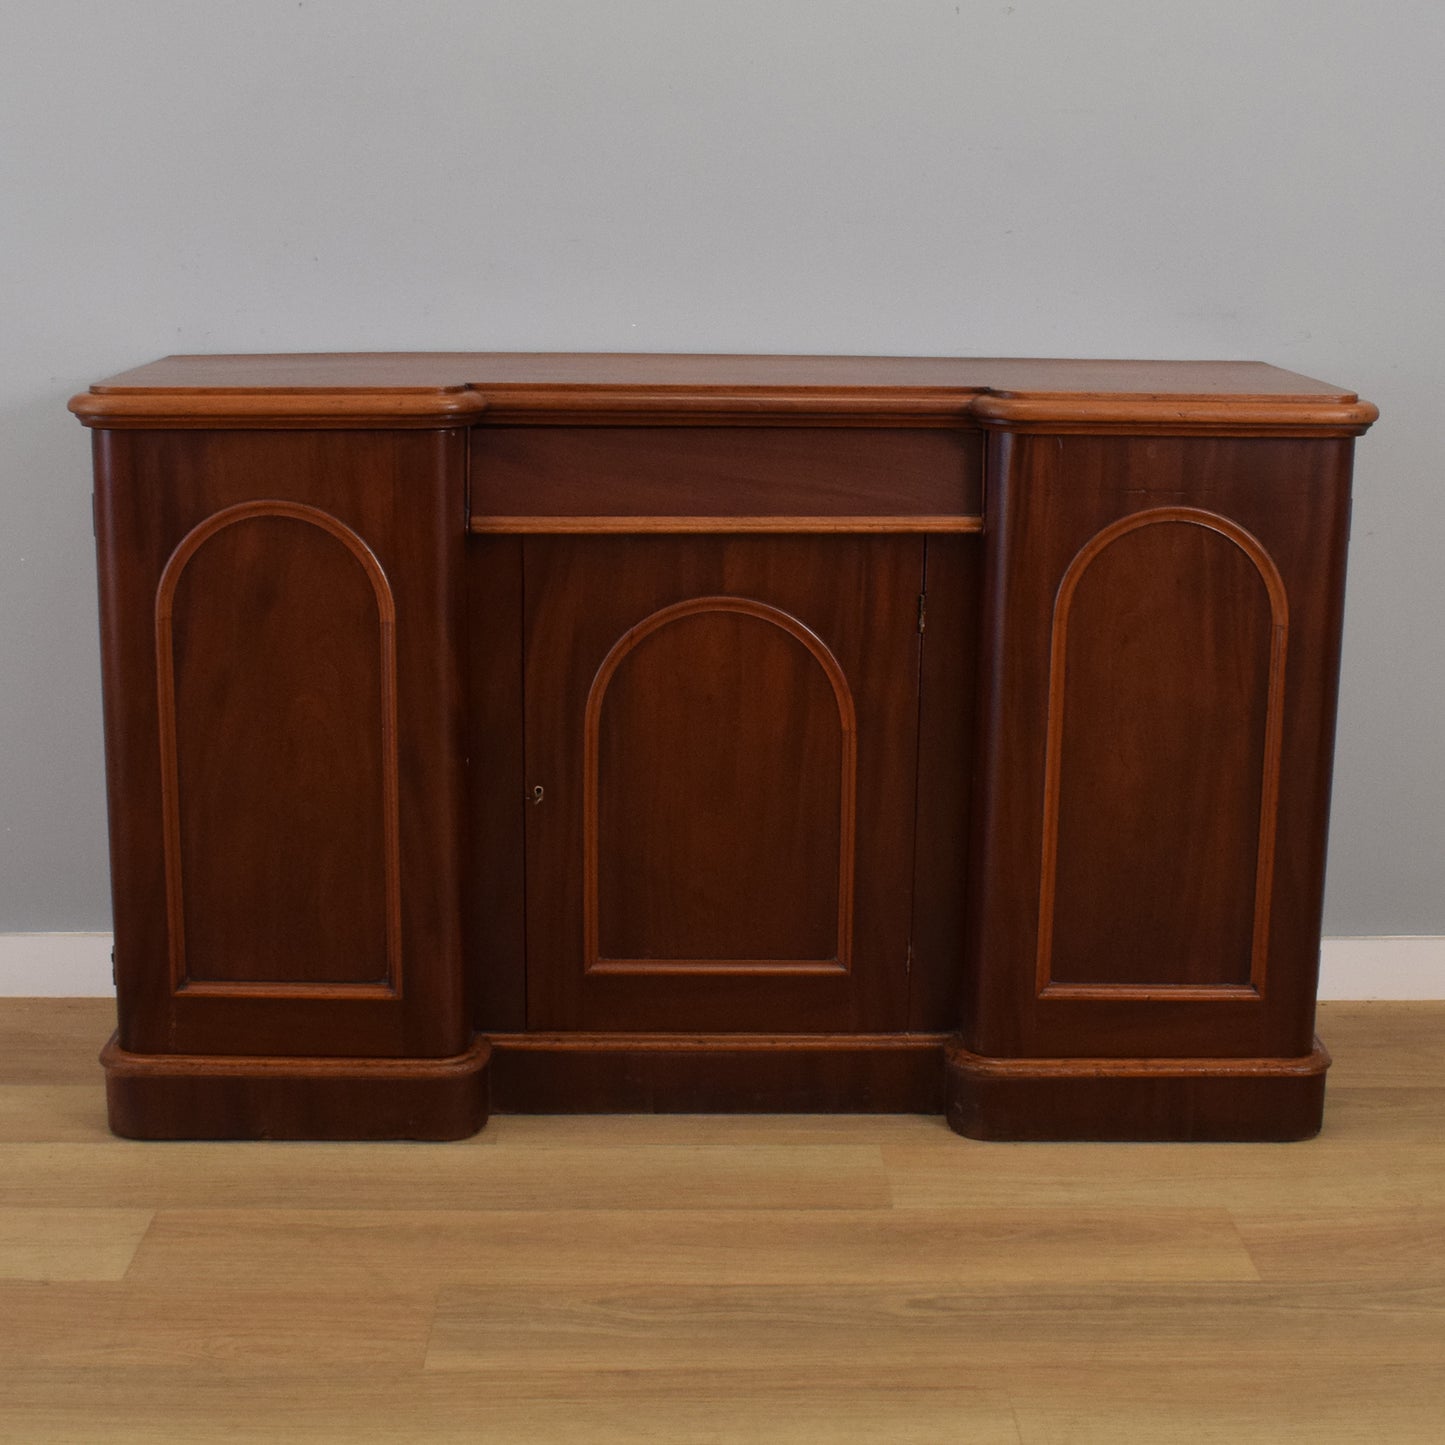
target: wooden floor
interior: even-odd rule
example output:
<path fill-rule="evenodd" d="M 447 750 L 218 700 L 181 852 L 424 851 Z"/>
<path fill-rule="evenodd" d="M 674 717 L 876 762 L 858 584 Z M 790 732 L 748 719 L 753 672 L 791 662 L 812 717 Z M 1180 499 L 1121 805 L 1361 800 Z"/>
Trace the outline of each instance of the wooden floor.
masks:
<path fill-rule="evenodd" d="M 0 1000 L 0 1439 L 9 1442 L 634 1441 L 1122 1442 L 1443 1442 L 1445 1429 L 1445 1004 L 1322 1005 L 1320 1031 L 1335 1054 L 1324 1135 L 1295 1145 L 997 1145 L 962 1140 L 924 1117 L 499 1118 L 467 1144 L 135 1144 L 108 1136 L 95 1053 L 111 1026 L 111 1004 L 89 1000 Z"/>

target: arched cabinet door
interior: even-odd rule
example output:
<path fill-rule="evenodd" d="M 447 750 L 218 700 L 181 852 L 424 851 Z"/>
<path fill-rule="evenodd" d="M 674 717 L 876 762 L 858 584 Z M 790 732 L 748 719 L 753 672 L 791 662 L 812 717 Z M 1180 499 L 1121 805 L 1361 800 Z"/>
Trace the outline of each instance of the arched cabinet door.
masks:
<path fill-rule="evenodd" d="M 919 538 L 654 538 L 529 539 L 525 555 L 528 1026 L 543 1029 L 762 1031 L 767 1032 L 886 1031 L 906 1028 L 919 635 L 917 625 L 923 545 Z"/>
<path fill-rule="evenodd" d="M 980 717 L 985 719 L 976 817 L 978 897 L 970 956 L 975 989 L 964 1032 L 978 1053 L 1000 1057 L 1302 1057 L 1311 1051 L 1343 575 L 1349 516 L 1349 440 L 1005 435 L 994 439 Z"/>
<path fill-rule="evenodd" d="M 464 436 L 458 432 L 99 432 L 97 490 L 121 1047 L 140 1054 L 363 1056 L 448 1056 L 467 1046 L 459 931 L 462 759 L 459 716 Z"/>

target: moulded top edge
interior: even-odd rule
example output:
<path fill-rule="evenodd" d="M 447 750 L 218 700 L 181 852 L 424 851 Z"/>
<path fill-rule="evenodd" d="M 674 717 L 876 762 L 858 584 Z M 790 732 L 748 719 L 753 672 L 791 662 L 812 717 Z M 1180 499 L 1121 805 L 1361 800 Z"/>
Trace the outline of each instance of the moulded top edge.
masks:
<path fill-rule="evenodd" d="M 225 419 L 252 425 L 346 425 L 361 417 L 412 425 L 453 425 L 487 410 L 520 415 L 799 416 L 952 418 L 987 426 L 1039 427 L 1054 419 L 1074 427 L 1103 428 L 1134 424 L 1216 428 L 1364 430 L 1377 413 L 1355 393 L 1259 362 L 892 357 L 668 355 L 638 353 L 355 353 L 169 357 L 102 380 L 70 405 L 88 425 L 207 424 Z"/>

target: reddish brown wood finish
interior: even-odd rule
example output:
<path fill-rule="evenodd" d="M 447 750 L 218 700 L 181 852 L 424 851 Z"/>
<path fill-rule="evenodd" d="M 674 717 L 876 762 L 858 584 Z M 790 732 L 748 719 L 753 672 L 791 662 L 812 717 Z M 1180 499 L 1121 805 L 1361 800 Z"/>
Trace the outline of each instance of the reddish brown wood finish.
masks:
<path fill-rule="evenodd" d="M 921 539 L 533 539 L 526 542 L 527 789 L 542 788 L 542 802 L 528 808 L 529 1027 L 547 1029 L 828 1031 L 905 1029 L 918 662 L 917 606 L 923 579 Z"/>
<path fill-rule="evenodd" d="M 945 1114 L 952 1129 L 965 1136 L 989 1140 L 1296 1141 L 1313 1137 L 1321 1128 L 1328 1054 L 1316 1039 L 1311 1053 L 1299 1058 L 1236 1059 L 1110 1058 L 982 1058 L 953 1040 L 945 1050 Z"/>
<path fill-rule="evenodd" d="M 487 1121 L 489 1043 L 477 1037 L 462 1054 L 446 1058 L 375 1059 L 270 1057 L 256 1058 L 127 1053 L 113 1036 L 99 1057 L 105 1071 L 110 1126 L 119 1136 L 144 1139 L 380 1139 L 455 1140 L 476 1133 Z"/>
<path fill-rule="evenodd" d="M 1322 441 L 998 437 L 992 451 L 989 574 L 985 585 L 976 889 L 969 973 L 974 994 L 964 1037 L 979 1054 L 998 1057 L 1301 1056 L 1310 1053 L 1349 496 L 1350 442 Z"/>
<path fill-rule="evenodd" d="M 984 551 L 980 538 L 932 536 L 927 540 L 920 682 L 920 703 L 914 856 L 913 911 L 909 961 L 909 1030 L 952 1032 L 963 1018 L 970 866 L 968 829 L 973 774 L 979 627 L 978 607 Z"/>
<path fill-rule="evenodd" d="M 799 531 L 823 530 L 834 520 L 881 518 L 892 531 L 915 520 L 920 529 L 946 530 L 981 519 L 983 451 L 978 432 L 778 427 L 741 431 L 736 428 L 542 427 L 479 427 L 472 451 L 471 524 L 478 531 L 602 530 L 606 526 L 679 532 L 702 517 L 718 530 L 788 525 Z"/>
<path fill-rule="evenodd" d="M 526 1029 L 525 783 L 523 743 L 524 707 L 522 637 L 523 596 L 522 541 L 517 536 L 473 539 L 467 572 L 469 637 L 467 798 L 468 846 L 465 889 L 466 957 L 473 1026 L 480 1032 L 516 1032 Z"/>
<path fill-rule="evenodd" d="M 938 1109 L 962 1132 L 993 1138 L 1300 1138 L 1318 1128 L 1327 1060 L 1312 1031 L 1352 442 L 1376 412 L 1352 393 L 1258 364 L 919 359 L 464 355 L 172 358 L 100 384 L 71 405 L 96 432 L 97 514 L 120 1031 L 104 1056 L 114 1128 L 141 1137 L 458 1137 L 485 1119 L 490 1035 L 498 1103 L 513 1109 Z"/>
<path fill-rule="evenodd" d="M 1358 434 L 1374 420 L 1377 411 L 1353 393 L 1255 362 L 1107 361 L 923 358 L 452 353 L 424 354 L 172 357 L 106 380 L 71 402 L 85 424 L 108 427 L 386 427 L 462 424 L 484 412 L 490 422 L 794 425 L 811 418 L 828 425 L 984 425 L 1030 430 L 1178 434 Z"/>
<path fill-rule="evenodd" d="M 465 435 L 457 432 L 283 433 L 97 432 L 97 508 L 120 1040 L 126 1051 L 148 1054 L 422 1056 L 457 1054 L 470 1040 L 462 1000 L 459 837 L 462 820 L 462 533 Z"/>
<path fill-rule="evenodd" d="M 156 595 L 156 634 L 171 980 L 174 989 L 215 995 L 258 984 L 303 990 L 321 983 L 368 985 L 380 996 L 394 996 L 402 980 L 395 597 L 373 553 L 351 529 L 327 512 L 289 502 L 260 501 L 226 507 L 190 532 L 168 561 Z"/>
<path fill-rule="evenodd" d="M 724 1112 L 942 1112 L 944 1036 L 919 1033 L 869 1035 L 860 1033 L 775 1036 L 764 1034 L 644 1035 L 536 1032 L 493 1036 L 492 1094 L 495 1109 L 505 1113 Z"/>
<path fill-rule="evenodd" d="M 1037 980 L 1042 995 L 1128 983 L 1257 988 L 1266 963 L 1281 752 L 1281 727 L 1289 625 L 1284 585 L 1271 560 L 1251 535 L 1208 508 L 1166 506 L 1131 514 L 1100 532 L 1071 562 L 1055 597 L 1051 630 Z M 1253 876 L 1218 867 L 1218 859 L 1255 859 Z"/>

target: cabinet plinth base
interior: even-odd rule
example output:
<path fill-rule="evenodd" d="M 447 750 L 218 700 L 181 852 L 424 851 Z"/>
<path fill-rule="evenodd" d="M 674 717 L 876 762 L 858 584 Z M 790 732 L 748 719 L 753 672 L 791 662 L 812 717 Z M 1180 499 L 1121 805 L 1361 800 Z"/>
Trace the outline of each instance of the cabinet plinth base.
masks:
<path fill-rule="evenodd" d="M 937 1113 L 942 1109 L 941 1070 L 943 1035 L 635 1035 L 592 1033 L 494 1035 L 493 1103 L 500 1113 L 763 1113 L 816 1112 Z"/>
<path fill-rule="evenodd" d="M 110 1129 L 119 1136 L 139 1139 L 452 1140 L 475 1134 L 487 1121 L 490 1044 L 479 1036 L 463 1054 L 440 1058 L 233 1057 L 206 1055 L 145 1055 L 123 1050 L 114 1035 L 99 1055 L 105 1071 Z"/>
<path fill-rule="evenodd" d="M 1312 1053 L 1303 1057 L 1222 1059 L 992 1058 L 975 1054 L 954 1039 L 945 1048 L 945 1111 L 949 1125 L 960 1135 L 983 1140 L 1048 1141 L 1293 1141 L 1313 1137 L 1321 1128 L 1328 1053 L 1317 1038 Z"/>

